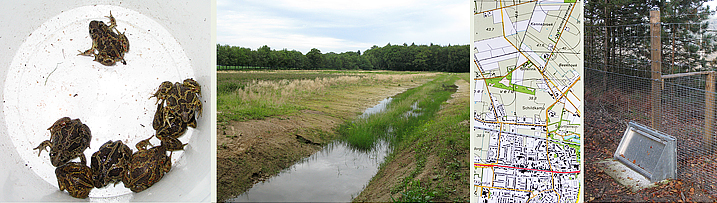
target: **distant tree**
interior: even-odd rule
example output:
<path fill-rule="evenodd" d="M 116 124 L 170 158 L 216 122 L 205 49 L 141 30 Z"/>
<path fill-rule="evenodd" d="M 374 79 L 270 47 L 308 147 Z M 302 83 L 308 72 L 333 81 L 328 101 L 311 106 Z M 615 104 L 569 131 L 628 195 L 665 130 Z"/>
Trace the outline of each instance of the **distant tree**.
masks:
<path fill-rule="evenodd" d="M 312 48 L 306 55 L 307 58 L 310 65 L 310 69 L 318 69 L 323 66 L 323 56 L 320 50 L 315 48 Z"/>
<path fill-rule="evenodd" d="M 341 53 L 330 52 L 323 54 L 319 49 L 314 48 L 304 55 L 299 51 L 283 49 L 279 50 L 273 50 L 265 45 L 256 50 L 252 50 L 248 48 L 225 45 L 217 45 L 217 63 L 221 65 L 267 67 L 273 69 L 323 69 L 372 70 L 377 69 L 403 71 L 434 71 L 469 72 L 469 45 L 442 46 L 433 44 L 429 45 L 417 45 L 413 42 L 409 47 L 405 42 L 401 45 L 392 45 L 388 42 L 383 48 L 375 45 L 361 53 L 361 49 L 355 52 L 349 51 Z"/>
<path fill-rule="evenodd" d="M 217 44 L 217 65 L 230 65 L 228 61 L 229 53 L 229 49 L 228 51 L 229 45 L 221 45 Z"/>

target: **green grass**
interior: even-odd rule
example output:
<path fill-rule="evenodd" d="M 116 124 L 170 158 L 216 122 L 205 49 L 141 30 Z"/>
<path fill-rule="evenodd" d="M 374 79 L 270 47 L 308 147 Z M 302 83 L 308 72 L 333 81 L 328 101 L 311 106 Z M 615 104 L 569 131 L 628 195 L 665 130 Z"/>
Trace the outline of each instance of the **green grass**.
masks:
<path fill-rule="evenodd" d="M 232 70 L 239 71 L 256 70 L 260 70 L 269 69 L 269 67 L 265 67 L 247 66 L 221 66 L 217 65 L 217 70 Z"/>
<path fill-rule="evenodd" d="M 409 73 L 385 71 L 374 72 L 362 71 L 306 71 L 302 70 L 294 71 L 283 71 L 266 70 L 262 71 L 234 71 L 217 73 L 217 110 L 220 112 L 217 117 L 218 122 L 250 120 L 282 115 L 291 115 L 305 109 L 312 109 L 312 102 L 318 98 L 322 98 L 329 94 L 360 86 L 369 86 L 390 85 L 407 78 L 402 76 L 414 77 Z"/>
<path fill-rule="evenodd" d="M 330 78 L 339 77 L 340 75 L 321 74 L 314 72 L 293 71 L 295 72 L 275 71 L 238 71 L 240 72 L 217 73 L 217 99 L 218 111 L 223 112 L 222 114 L 218 114 L 218 121 L 221 122 L 232 120 L 237 121 L 245 120 L 262 119 L 268 117 L 293 114 L 301 110 L 306 108 L 291 101 L 311 94 L 311 91 L 304 91 L 295 89 L 288 91 L 282 91 L 281 87 L 285 86 L 295 80 L 313 80 L 319 78 Z M 257 87 L 256 81 L 267 81 L 273 83 L 269 86 L 263 87 Z M 240 92 L 245 94 L 238 94 Z"/>
<path fill-rule="evenodd" d="M 430 201 L 468 201 L 467 196 L 454 195 L 456 190 L 469 187 L 466 181 L 469 175 L 468 171 L 470 164 L 468 160 L 468 153 L 470 145 L 469 131 L 469 127 L 460 124 L 461 122 L 470 119 L 469 101 L 465 100 L 459 101 L 452 105 L 447 105 L 443 112 L 407 134 L 406 138 L 395 152 L 408 151 L 413 151 L 415 155 L 416 168 L 405 178 L 402 183 L 394 188 L 395 191 L 403 191 L 400 200 L 405 201 L 418 200 L 415 198 L 430 197 Z M 424 184 L 418 185 L 414 182 L 419 181 L 415 178 L 425 170 L 433 170 L 433 174 L 438 174 L 438 179 L 434 181 L 429 181 Z M 438 153 L 439 162 L 439 166 L 432 168 L 424 168 L 427 156 Z M 466 74 L 461 76 L 462 79 L 468 81 L 469 76 Z"/>
<path fill-rule="evenodd" d="M 397 199 L 392 199 L 393 202 L 431 202 L 431 200 L 435 198 L 438 192 L 426 187 L 421 185 L 420 181 L 413 181 L 409 183 L 409 187 L 406 191 L 402 192 L 401 198 Z"/>
<path fill-rule="evenodd" d="M 224 83 L 219 83 L 217 88 L 218 94 L 228 94 L 235 91 L 239 89 L 243 90 L 246 85 L 246 84 L 230 82 L 226 82 Z"/>
<path fill-rule="evenodd" d="M 250 82 L 254 80 L 284 80 L 307 79 L 312 80 L 318 78 L 330 78 L 342 76 L 353 75 L 358 75 L 357 72 L 351 72 L 351 74 L 348 72 L 334 71 L 336 72 L 328 71 L 287 71 L 265 70 L 260 71 L 235 71 L 217 74 L 217 81 L 218 85 L 225 83 L 234 83 L 239 84 L 246 83 Z"/>
<path fill-rule="evenodd" d="M 469 127 L 464 124 L 470 117 L 469 97 L 457 99 L 451 104 L 441 102 L 437 105 L 443 105 L 443 109 L 435 113 L 431 113 L 433 107 L 421 106 L 421 108 L 427 107 L 425 114 L 434 114 L 422 120 L 411 127 L 406 128 L 400 135 L 400 141 L 395 143 L 392 151 L 381 165 L 378 174 L 373 178 L 393 173 L 386 171 L 386 166 L 395 161 L 397 157 L 407 157 L 406 154 L 413 154 L 411 162 L 416 164 L 398 183 L 390 186 L 389 191 L 392 195 L 399 194 L 399 198 L 391 198 L 395 202 L 417 202 L 440 201 L 468 202 L 468 194 L 462 191 L 469 187 L 468 180 L 470 164 L 468 158 L 470 144 Z M 469 83 L 469 74 L 465 73 L 437 78 L 435 84 L 452 84 L 456 77 Z M 423 173 L 434 174 L 431 178 L 418 179 L 418 175 Z M 429 157 L 433 159 L 438 158 L 433 163 L 438 163 L 432 167 L 426 167 Z M 435 97 L 424 97 L 442 101 L 441 94 L 435 94 Z M 441 89 L 434 86 L 433 91 Z M 407 166 L 398 164 L 401 168 Z M 373 184 L 373 180 L 368 184 Z"/>
<path fill-rule="evenodd" d="M 402 140 L 409 138 L 410 133 L 429 119 L 440 109 L 440 105 L 449 98 L 453 92 L 446 90 L 445 86 L 452 85 L 457 78 L 449 75 L 444 74 L 438 77 L 434 80 L 418 87 L 410 89 L 398 95 L 396 95 L 385 111 L 374 114 L 367 118 L 360 118 L 352 122 L 348 122 L 338 127 L 338 131 L 349 145 L 357 149 L 366 150 L 372 148 L 378 139 L 389 139 L 391 145 L 399 144 Z M 403 116 L 406 112 L 412 110 L 412 105 L 418 101 L 418 106 L 421 110 L 422 114 L 417 116 Z M 387 133 L 390 128 L 394 129 L 392 133 Z"/>
<path fill-rule="evenodd" d="M 230 95 L 217 97 L 217 102 L 218 106 L 222 106 L 221 111 L 226 111 L 229 113 L 223 114 L 217 118 L 221 122 L 231 120 L 239 121 L 240 120 L 248 120 L 261 119 L 272 116 L 292 114 L 304 108 L 290 103 L 278 103 L 267 100 L 255 100 L 247 101 L 239 99 Z"/>
<path fill-rule="evenodd" d="M 368 73 L 371 74 L 381 74 L 396 75 L 417 74 L 421 73 L 422 72 L 406 71 L 397 71 L 399 72 L 393 71 L 372 71 L 352 70 L 324 70 L 319 72 L 322 72 L 320 73 L 340 74 L 340 73 L 345 74 L 364 74 Z"/>
<path fill-rule="evenodd" d="M 415 159 L 417 166 L 398 188 L 400 191 L 412 191 L 415 186 L 416 176 L 426 170 L 433 170 L 432 173 L 437 174 L 439 178 L 435 181 L 426 182 L 418 195 L 413 195 L 419 197 L 431 197 L 431 201 L 468 201 L 467 197 L 452 195 L 457 190 L 469 187 L 466 181 L 469 175 L 468 170 L 470 164 L 468 160 L 468 153 L 470 146 L 469 127 L 459 124 L 470 118 L 470 112 L 468 98 L 464 100 L 460 100 L 451 105 L 446 105 L 446 109 L 439 115 L 426 122 L 418 128 L 407 134 L 407 138 L 396 151 L 399 152 L 407 150 L 411 150 L 415 152 Z M 438 153 L 439 162 L 439 166 L 434 168 L 424 168 L 424 163 L 429 155 Z M 409 192 L 404 194 L 400 200 L 413 198 Z M 462 74 L 461 79 L 468 81 L 468 74 Z"/>

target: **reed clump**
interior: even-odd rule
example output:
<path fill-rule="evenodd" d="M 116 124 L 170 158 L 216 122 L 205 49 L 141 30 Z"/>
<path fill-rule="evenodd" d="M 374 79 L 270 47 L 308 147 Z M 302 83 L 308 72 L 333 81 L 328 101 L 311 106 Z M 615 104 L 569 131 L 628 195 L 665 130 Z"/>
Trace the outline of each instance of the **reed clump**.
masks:
<path fill-rule="evenodd" d="M 337 131 L 342 135 L 341 137 L 351 146 L 358 150 L 371 150 L 379 139 L 387 139 L 392 147 L 399 144 L 404 140 L 413 138 L 414 130 L 434 117 L 435 113 L 440 110 L 441 104 L 450 98 L 450 96 L 454 91 L 447 90 L 443 87 L 448 84 L 453 84 L 457 78 L 449 75 L 441 75 L 432 81 L 418 87 L 410 89 L 393 97 L 393 100 L 389 103 L 384 111 L 372 115 L 368 117 L 362 117 L 357 119 L 352 122 L 348 122 L 340 126 Z M 408 114 L 409 111 L 414 114 Z"/>

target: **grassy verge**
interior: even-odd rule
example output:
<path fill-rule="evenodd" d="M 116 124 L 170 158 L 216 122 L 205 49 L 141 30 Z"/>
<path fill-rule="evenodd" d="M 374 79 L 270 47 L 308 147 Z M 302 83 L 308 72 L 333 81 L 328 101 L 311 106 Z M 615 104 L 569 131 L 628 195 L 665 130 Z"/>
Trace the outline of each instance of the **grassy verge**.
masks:
<path fill-rule="evenodd" d="M 340 126 L 338 131 L 350 146 L 363 150 L 367 150 L 373 147 L 375 141 L 382 138 L 387 139 L 394 145 L 398 144 L 404 139 L 410 139 L 410 133 L 416 128 L 434 116 L 440 108 L 441 103 L 449 99 L 455 89 L 447 88 L 453 86 L 454 81 L 458 78 L 447 75 L 441 75 L 436 79 L 421 86 L 410 89 L 405 92 L 395 96 L 391 103 L 389 103 L 386 110 L 366 118 L 360 118 L 352 122 L 348 122 Z M 407 116 L 406 112 L 411 111 L 418 116 Z M 418 108 L 414 109 L 416 103 Z"/>
<path fill-rule="evenodd" d="M 436 113 L 418 122 L 412 124 L 402 132 L 396 134 L 399 139 L 395 144 L 393 151 L 380 166 L 379 171 L 372 179 L 361 194 L 353 201 L 372 201 L 416 202 L 439 201 L 468 201 L 468 191 L 469 161 L 468 155 L 470 143 L 468 121 L 470 117 L 468 93 L 464 96 L 455 98 L 449 103 L 441 101 L 438 105 L 443 105 Z M 452 75 L 437 79 L 433 89 L 454 81 L 456 76 Z M 457 75 L 468 89 L 468 74 Z M 428 100 L 442 98 L 438 97 L 424 97 Z M 427 107 L 424 109 L 431 109 L 436 107 Z"/>
<path fill-rule="evenodd" d="M 376 74 L 372 72 L 312 71 L 249 71 L 245 72 L 230 72 L 218 74 L 218 91 L 217 104 L 219 113 L 217 117 L 218 122 L 252 120 L 281 115 L 291 115 L 301 110 L 310 108 L 313 98 L 326 96 L 327 92 L 331 92 L 342 89 L 381 85 L 388 85 L 411 78 L 416 77 L 417 73 L 381 72 L 384 74 Z"/>

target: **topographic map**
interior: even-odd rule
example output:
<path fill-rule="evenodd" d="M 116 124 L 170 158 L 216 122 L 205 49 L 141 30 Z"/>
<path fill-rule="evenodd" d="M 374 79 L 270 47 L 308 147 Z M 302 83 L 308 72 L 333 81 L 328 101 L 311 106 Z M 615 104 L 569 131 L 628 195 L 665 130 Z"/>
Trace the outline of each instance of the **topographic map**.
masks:
<path fill-rule="evenodd" d="M 472 3 L 471 40 L 472 65 L 471 70 L 472 83 L 471 108 L 473 118 L 471 122 L 471 159 L 474 165 L 471 169 L 471 202 L 581 202 L 583 187 L 582 179 L 583 91 L 583 2 L 579 0 L 537 0 L 533 1 L 475 0 Z"/>

